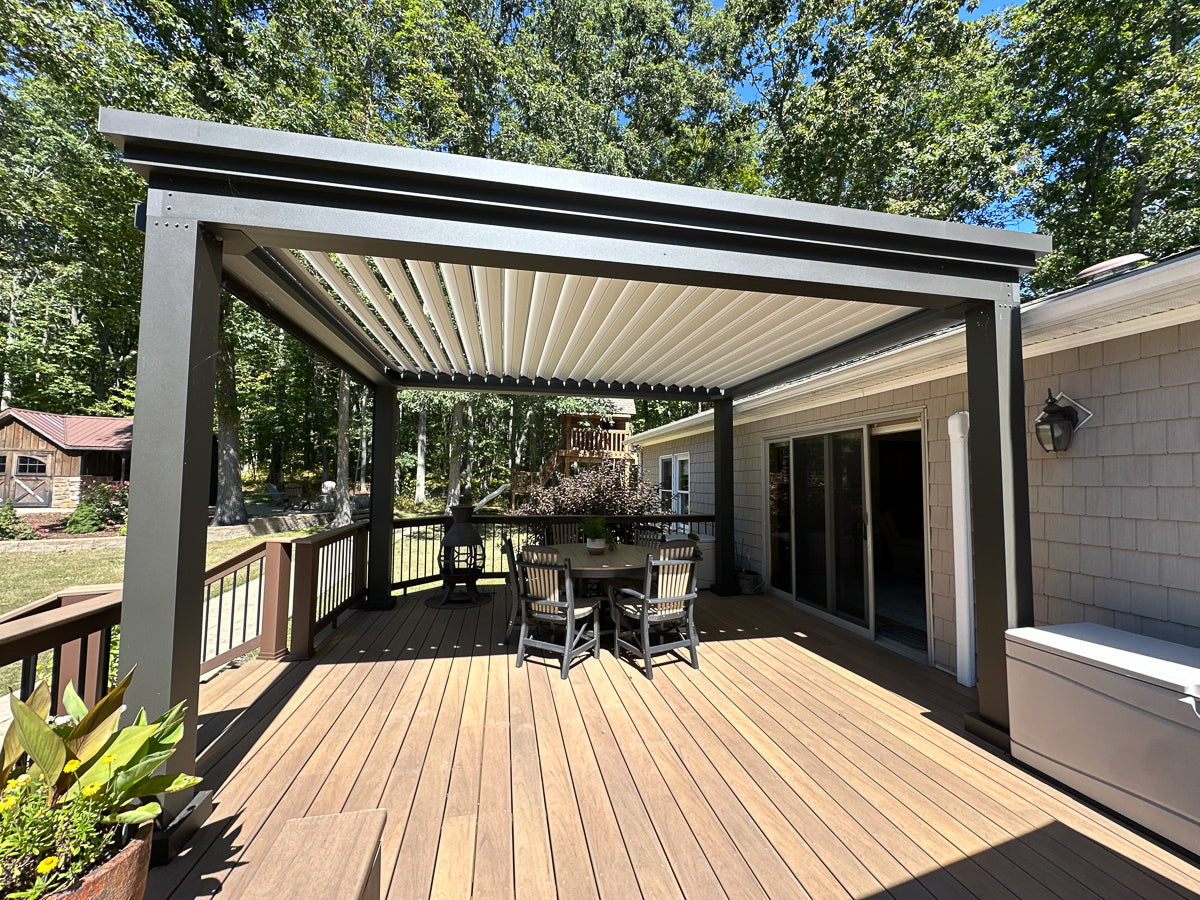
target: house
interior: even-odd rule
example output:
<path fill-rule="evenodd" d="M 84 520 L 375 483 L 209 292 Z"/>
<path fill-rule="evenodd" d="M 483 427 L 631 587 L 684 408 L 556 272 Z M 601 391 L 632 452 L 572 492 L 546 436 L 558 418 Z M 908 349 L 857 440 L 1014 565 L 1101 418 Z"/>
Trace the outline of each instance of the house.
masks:
<path fill-rule="evenodd" d="M 85 487 L 96 482 L 122 482 L 128 479 L 134 419 L 125 417 L 72 416 L 15 408 L 0 411 L 0 503 L 10 499 L 16 507 L 75 508 Z"/>
<path fill-rule="evenodd" d="M 974 628 L 971 624 L 969 529 L 954 524 L 969 521 L 970 489 L 954 470 L 955 447 L 964 447 L 968 405 L 965 327 L 959 323 L 734 403 L 735 532 L 740 565 L 761 574 L 765 591 L 972 682 Z M 1022 305 L 1022 333 L 1035 623 L 1091 622 L 1200 647 L 1200 249 L 1192 251 Z M 690 508 L 697 513 L 714 512 L 714 457 L 711 411 L 636 435 L 648 473 L 690 472 Z M 1078 408 L 1081 422 L 1067 451 L 1045 452 L 1034 438 L 1033 425 L 1049 392 Z"/>

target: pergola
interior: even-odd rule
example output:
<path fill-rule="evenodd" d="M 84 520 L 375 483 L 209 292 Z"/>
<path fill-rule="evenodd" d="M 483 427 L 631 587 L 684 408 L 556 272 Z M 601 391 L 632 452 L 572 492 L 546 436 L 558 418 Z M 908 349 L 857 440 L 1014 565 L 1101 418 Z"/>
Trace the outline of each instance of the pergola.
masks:
<path fill-rule="evenodd" d="M 188 700 L 187 735 L 171 763 L 179 771 L 194 764 L 202 582 L 220 292 L 223 287 L 374 389 L 373 465 L 368 574 L 369 607 L 391 605 L 393 441 L 397 389 L 416 388 L 704 400 L 714 404 L 717 588 L 732 591 L 734 536 L 733 401 L 967 319 L 980 720 L 988 727 L 1008 727 L 1003 631 L 1033 622 L 1018 278 L 1051 246 L 1044 236 L 526 165 L 106 109 L 98 125 L 149 184 L 144 208 L 145 252 L 133 468 L 137 474 L 128 532 L 122 624 L 122 668 L 136 659 L 140 673 L 127 702 L 155 712 Z"/>

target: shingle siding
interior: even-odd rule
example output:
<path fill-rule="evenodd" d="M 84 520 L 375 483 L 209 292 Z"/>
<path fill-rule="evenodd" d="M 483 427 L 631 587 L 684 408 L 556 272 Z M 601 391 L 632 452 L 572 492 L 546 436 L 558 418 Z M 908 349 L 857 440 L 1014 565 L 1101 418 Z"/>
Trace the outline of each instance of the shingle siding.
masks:
<path fill-rule="evenodd" d="M 1036 621 L 1040 625 L 1088 620 L 1200 647 L 1200 323 L 1190 323 L 1033 358 L 1025 361 L 1027 442 Z M 968 407 L 965 375 L 955 375 L 818 408 L 740 424 L 735 408 L 734 450 L 735 520 L 737 545 L 757 571 L 763 571 L 764 440 L 822 426 L 834 429 L 856 420 L 886 421 L 913 410 L 924 410 L 930 530 L 929 548 L 934 635 L 934 665 L 953 671 L 955 659 L 953 547 L 947 418 Z M 1078 431 L 1068 452 L 1047 455 L 1035 441 L 1031 425 L 1044 403 L 1047 390 L 1064 391 L 1096 416 Z M 656 479 L 659 454 L 691 453 L 693 510 L 712 513 L 713 474 L 711 434 L 645 447 L 647 468 Z"/>

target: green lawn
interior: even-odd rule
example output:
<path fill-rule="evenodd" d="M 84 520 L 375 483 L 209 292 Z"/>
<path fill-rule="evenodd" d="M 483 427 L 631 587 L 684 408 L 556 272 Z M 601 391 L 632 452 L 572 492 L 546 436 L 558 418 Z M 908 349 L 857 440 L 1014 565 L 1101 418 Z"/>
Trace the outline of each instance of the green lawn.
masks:
<path fill-rule="evenodd" d="M 13 553 L 0 555 L 0 614 L 4 613 L 69 587 L 96 584 L 120 583 L 123 577 L 124 547 L 110 549 L 48 552 Z M 253 546 L 263 539 L 260 535 L 207 544 L 206 564 L 209 568 Z M 0 697 L 19 683 L 20 663 L 0 668 Z M 295 531 L 274 534 L 270 537 L 287 539 L 307 536 L 312 531 Z"/>
<path fill-rule="evenodd" d="M 98 550 L 66 551 L 47 553 L 16 553 L 0 555 L 0 615 L 68 587 L 94 584 L 119 583 L 123 578 L 124 547 Z M 260 535 L 208 544 L 206 566 L 210 567 L 253 546 L 263 539 Z M 295 538 L 309 535 L 309 531 L 274 533 L 271 538 Z"/>

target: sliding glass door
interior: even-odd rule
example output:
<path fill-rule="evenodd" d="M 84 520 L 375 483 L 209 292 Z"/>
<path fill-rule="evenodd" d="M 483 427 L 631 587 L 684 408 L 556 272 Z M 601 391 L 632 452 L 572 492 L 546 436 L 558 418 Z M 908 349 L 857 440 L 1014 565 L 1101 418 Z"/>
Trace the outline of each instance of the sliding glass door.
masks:
<path fill-rule="evenodd" d="M 862 428 L 824 436 L 828 443 L 830 462 L 830 477 L 826 502 L 830 508 L 832 539 L 829 543 L 832 558 L 829 563 L 833 576 L 831 612 L 864 627 L 868 627 L 866 577 L 867 533 L 864 494 L 863 437 Z"/>
<path fill-rule="evenodd" d="M 791 442 L 794 550 L 793 567 L 797 599 L 863 626 L 867 626 L 863 457 L 863 437 L 861 428 L 829 434 L 798 438 Z"/>
<path fill-rule="evenodd" d="M 927 642 L 924 558 L 924 479 L 919 421 L 907 421 L 881 426 L 865 426 L 771 442 L 767 446 L 768 486 L 768 582 L 778 591 L 882 639 L 924 653 Z"/>

